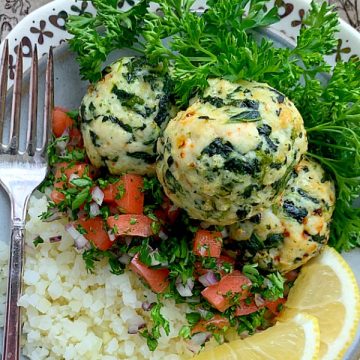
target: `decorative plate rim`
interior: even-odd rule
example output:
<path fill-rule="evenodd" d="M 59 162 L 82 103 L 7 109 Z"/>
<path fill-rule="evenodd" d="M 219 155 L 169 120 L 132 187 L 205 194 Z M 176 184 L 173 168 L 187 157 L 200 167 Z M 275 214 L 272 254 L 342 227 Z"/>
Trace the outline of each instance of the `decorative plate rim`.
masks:
<path fill-rule="evenodd" d="M 30 67 L 30 59 L 32 50 L 35 44 L 37 45 L 39 59 L 48 52 L 49 46 L 57 47 L 69 37 L 64 26 L 65 19 L 68 14 L 78 14 L 85 11 L 94 12 L 88 2 L 84 0 L 55 0 L 33 11 L 19 22 L 6 37 L 9 41 L 10 49 L 10 65 L 9 69 L 10 79 L 8 87 L 12 86 L 12 81 L 16 56 L 16 47 L 20 39 L 25 50 L 24 63 L 24 71 Z M 301 24 L 304 11 L 309 8 L 310 0 L 273 0 L 272 3 L 276 2 L 282 10 L 281 17 L 281 21 L 271 27 L 273 32 L 286 39 L 290 43 L 294 43 Z M 348 60 L 351 56 L 360 56 L 360 33 L 344 21 L 340 19 L 340 24 L 338 46 L 335 53 L 327 57 L 327 61 L 333 66 L 338 59 Z M 345 358 L 354 360 L 360 358 L 360 338 L 359 331 L 357 337 L 354 341 Z M 204 0 L 196 0 L 195 7 L 203 9 Z M 359 257 L 360 253 L 360 248 L 359 251 L 353 251 L 354 255 Z M 4 41 L 0 45 L 0 55 L 2 52 Z M 122 0 L 123 4 L 127 0 Z"/>
<path fill-rule="evenodd" d="M 7 87 L 12 86 L 12 80 L 14 76 L 14 68 L 17 44 L 21 41 L 25 53 L 24 62 L 24 69 L 30 68 L 30 60 L 32 49 L 36 43 L 40 59 L 48 50 L 50 46 L 55 47 L 64 42 L 69 36 L 64 27 L 66 17 L 70 14 L 77 14 L 87 12 L 95 13 L 91 4 L 84 0 L 55 0 L 33 11 L 19 22 L 6 37 L 9 41 L 10 49 L 10 59 L 9 74 L 10 80 Z M 270 4 L 276 3 L 280 9 L 280 13 L 281 21 L 269 27 L 290 42 L 294 43 L 302 22 L 305 10 L 309 8 L 310 4 L 310 0 L 273 0 Z M 360 56 L 360 35 L 357 31 L 344 21 L 340 20 L 338 45 L 335 53 L 327 57 L 327 61 L 332 65 L 339 59 L 347 60 L 350 56 Z M 195 0 L 194 9 L 204 9 L 205 0 Z M 132 2 L 128 0 L 122 0 L 121 3 L 124 8 L 128 8 Z M 3 42 L 0 45 L 0 53 L 2 52 Z"/>

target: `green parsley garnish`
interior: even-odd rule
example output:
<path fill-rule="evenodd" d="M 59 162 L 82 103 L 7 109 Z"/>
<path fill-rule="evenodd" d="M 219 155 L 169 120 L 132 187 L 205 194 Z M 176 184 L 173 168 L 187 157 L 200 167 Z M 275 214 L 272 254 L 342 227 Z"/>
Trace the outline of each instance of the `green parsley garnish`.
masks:
<path fill-rule="evenodd" d="M 267 0 L 206 0 L 207 11 L 200 15 L 193 11 L 194 0 L 169 0 L 155 1 L 158 10 L 155 14 L 149 10 L 149 0 L 141 0 L 129 10 L 123 11 L 117 8 L 118 1 L 91 0 L 98 13 L 95 17 L 87 13 L 77 16 L 70 16 L 67 22 L 67 29 L 74 37 L 69 40 L 71 49 L 77 53 L 81 75 L 93 83 L 101 78 L 101 67 L 108 55 L 117 49 L 133 49 L 154 64 L 162 62 L 165 72 L 167 65 L 171 64 L 171 79 L 175 85 L 175 95 L 179 104 L 186 105 L 192 96 L 201 94 L 208 85 L 208 78 L 221 77 L 234 82 L 241 79 L 265 82 L 284 94 L 294 102 L 303 117 L 309 142 L 308 155 L 320 162 L 336 183 L 337 200 L 330 233 L 330 244 L 339 250 L 347 250 L 360 244 L 360 209 L 353 207 L 360 190 L 360 59 L 354 56 L 348 62 L 338 61 L 333 69 L 325 62 L 325 56 L 335 53 L 338 41 L 336 36 L 339 28 L 338 14 L 325 1 L 321 4 L 313 1 L 308 12 L 304 15 L 296 46 L 292 49 L 275 47 L 271 40 L 264 38 L 260 41 L 254 35 L 256 31 L 280 21 L 279 12 L 280 1 L 276 1 L 274 7 Z M 156 180 L 144 180 L 144 191 L 150 190 L 157 204 L 161 202 L 162 188 L 155 186 Z"/>
<path fill-rule="evenodd" d="M 35 246 L 36 248 L 39 244 L 44 243 L 44 241 L 42 237 L 38 236 L 33 240 L 34 247 Z"/>

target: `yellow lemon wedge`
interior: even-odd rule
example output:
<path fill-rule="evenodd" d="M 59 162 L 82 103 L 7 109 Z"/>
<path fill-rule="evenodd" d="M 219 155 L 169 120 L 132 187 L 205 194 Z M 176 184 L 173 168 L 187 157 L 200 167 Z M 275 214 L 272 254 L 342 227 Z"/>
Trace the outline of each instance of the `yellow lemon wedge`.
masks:
<path fill-rule="evenodd" d="M 288 319 L 282 322 L 277 322 L 273 327 L 242 340 L 241 339 L 222 344 L 212 349 L 203 352 L 193 358 L 193 360 L 269 360 L 283 360 L 287 359 L 296 360 L 314 360 L 318 358 L 320 343 L 320 335 L 318 323 L 315 317 L 305 314 L 300 313 L 295 316 Z"/>
<path fill-rule="evenodd" d="M 317 318 L 319 322 L 320 332 L 320 353 L 319 358 L 322 360 L 330 360 L 341 359 L 350 344 L 353 341 L 360 318 L 360 295 L 358 286 L 352 270 L 339 253 L 335 250 L 329 247 L 325 247 L 322 253 L 302 267 L 299 275 L 290 291 L 284 310 L 278 319 L 287 321 L 298 313 L 306 313 Z"/>

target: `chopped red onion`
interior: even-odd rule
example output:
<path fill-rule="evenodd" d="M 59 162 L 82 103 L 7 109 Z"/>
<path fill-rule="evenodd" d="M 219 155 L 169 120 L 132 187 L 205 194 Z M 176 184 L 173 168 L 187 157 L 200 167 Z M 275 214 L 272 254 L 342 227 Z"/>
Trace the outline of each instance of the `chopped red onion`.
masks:
<path fill-rule="evenodd" d="M 80 236 L 78 238 L 74 239 L 75 245 L 78 250 L 80 250 L 84 248 L 89 244 L 87 239 L 82 235 L 80 233 Z"/>
<path fill-rule="evenodd" d="M 81 209 L 78 213 L 77 215 L 79 219 L 81 219 L 87 217 L 87 214 L 85 210 L 83 209 Z M 71 211 L 70 213 L 71 214 L 70 217 L 72 217 Z"/>
<path fill-rule="evenodd" d="M 265 300 L 259 295 L 261 294 L 256 293 L 254 296 L 254 301 L 257 307 L 263 307 L 265 304 Z"/>
<path fill-rule="evenodd" d="M 128 265 L 130 263 L 131 259 L 131 257 L 127 254 L 126 253 L 122 254 L 119 258 L 119 262 L 125 265 Z"/>
<path fill-rule="evenodd" d="M 77 238 L 80 234 L 81 235 L 75 228 L 73 224 L 69 223 L 65 225 L 65 229 L 73 239 Z"/>
<path fill-rule="evenodd" d="M 61 213 L 62 212 L 59 212 L 57 208 L 54 208 L 49 211 L 52 213 L 49 217 L 48 217 L 45 219 L 41 221 L 45 222 L 51 222 L 59 219 L 63 217 Z"/>
<path fill-rule="evenodd" d="M 196 344 L 190 340 L 189 342 L 188 340 L 187 346 L 190 351 L 195 354 L 196 354 L 201 350 L 201 346 Z"/>
<path fill-rule="evenodd" d="M 225 228 L 221 231 L 222 238 L 226 238 L 230 235 L 229 234 L 227 227 L 223 227 Z"/>
<path fill-rule="evenodd" d="M 91 191 L 92 199 L 99 205 L 101 205 L 103 202 L 104 196 L 104 192 L 97 186 Z"/>
<path fill-rule="evenodd" d="M 45 194 L 47 198 L 50 198 L 52 192 L 52 188 L 48 187 L 47 186 L 44 190 L 44 194 Z"/>
<path fill-rule="evenodd" d="M 146 325 L 145 321 L 139 316 L 134 316 L 133 318 L 129 319 L 128 324 L 129 322 L 128 333 L 129 334 L 137 334 L 139 330 L 145 327 Z"/>
<path fill-rule="evenodd" d="M 218 280 L 214 272 L 210 271 L 207 272 L 207 273 L 199 277 L 198 280 L 203 286 L 208 287 L 208 286 L 216 284 L 218 281 Z"/>
<path fill-rule="evenodd" d="M 72 173 L 69 178 L 69 182 L 70 182 L 76 179 L 80 178 L 79 175 L 78 175 L 74 173 Z"/>
<path fill-rule="evenodd" d="M 112 229 L 110 229 L 109 231 L 108 229 L 108 234 L 110 241 L 115 241 L 116 237 L 115 234 L 114 234 Z"/>
<path fill-rule="evenodd" d="M 200 223 L 200 227 L 203 229 L 206 229 L 210 227 L 212 225 L 210 223 L 203 221 Z"/>
<path fill-rule="evenodd" d="M 66 147 L 69 143 L 69 138 L 65 139 L 67 140 L 59 141 L 56 142 L 56 147 L 57 153 L 63 153 L 65 151 Z M 68 136 L 69 136 L 69 130 L 67 127 L 63 133 L 62 133 L 61 137 Z"/>
<path fill-rule="evenodd" d="M 169 212 L 173 212 L 178 210 L 179 208 L 175 205 L 171 205 L 168 211 Z"/>
<path fill-rule="evenodd" d="M 154 303 L 151 303 L 147 301 L 144 301 L 142 304 L 142 308 L 144 311 L 148 311 L 151 310 L 154 305 Z"/>
<path fill-rule="evenodd" d="M 69 132 L 69 127 L 66 127 L 64 131 L 61 136 L 61 137 L 65 136 L 69 136 L 70 130 Z"/>
<path fill-rule="evenodd" d="M 127 246 L 129 246 L 132 240 L 132 237 L 130 236 L 126 236 L 125 235 L 124 240 Z"/>
<path fill-rule="evenodd" d="M 89 213 L 91 217 L 95 217 L 101 214 L 100 210 L 99 205 L 95 202 L 93 202 L 90 204 Z"/>
<path fill-rule="evenodd" d="M 54 243 L 59 242 L 62 240 L 62 236 L 60 235 L 56 236 L 54 236 L 49 238 L 50 243 Z"/>
<path fill-rule="evenodd" d="M 161 230 L 160 231 L 158 235 L 161 240 L 166 240 L 168 239 L 168 235 Z"/>
<path fill-rule="evenodd" d="M 187 279 L 186 284 L 184 285 L 180 276 L 178 276 L 178 277 L 176 280 L 176 288 L 180 295 L 184 297 L 188 297 L 192 296 L 192 290 L 194 286 L 194 282 L 191 278 Z"/>
<path fill-rule="evenodd" d="M 65 227 L 66 230 L 69 234 L 74 240 L 76 248 L 79 250 L 83 249 L 84 247 L 88 245 L 88 241 L 80 232 L 76 230 L 73 224 L 70 223 L 65 226 Z"/>
<path fill-rule="evenodd" d="M 156 266 L 161 264 L 161 262 L 160 261 L 156 259 L 157 255 L 159 255 L 159 253 L 158 249 L 157 249 L 153 251 L 152 251 L 149 249 L 150 250 L 149 255 L 149 256 L 151 259 L 151 266 Z"/>
<path fill-rule="evenodd" d="M 200 307 L 198 307 L 197 310 L 199 314 L 200 314 L 203 319 L 206 319 L 208 317 L 209 313 L 210 312 Z"/>
<path fill-rule="evenodd" d="M 195 344 L 200 346 L 204 344 L 206 341 L 210 339 L 212 335 L 211 334 L 210 332 L 200 332 L 195 334 L 191 337 L 191 341 Z"/>

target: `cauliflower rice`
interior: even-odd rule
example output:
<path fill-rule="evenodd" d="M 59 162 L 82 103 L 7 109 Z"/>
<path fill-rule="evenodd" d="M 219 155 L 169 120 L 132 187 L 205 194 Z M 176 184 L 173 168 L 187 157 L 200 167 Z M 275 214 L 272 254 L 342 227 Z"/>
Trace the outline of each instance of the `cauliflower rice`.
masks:
<path fill-rule="evenodd" d="M 161 312 L 170 321 L 170 333 L 167 337 L 163 331 L 157 348 L 153 353 L 149 350 L 145 339 L 138 334 L 128 334 L 129 321 L 140 316 L 146 323 L 151 324 L 150 313 L 142 310 L 142 302 L 146 300 L 151 302 L 156 301 L 156 295 L 144 286 L 135 274 L 127 270 L 123 275 L 114 275 L 109 272 L 108 266 L 104 263 L 98 263 L 94 274 L 88 273 L 81 255 L 74 250 L 73 241 L 64 229 L 65 220 L 59 220 L 48 223 L 41 221 L 38 216 L 48 208 L 45 196 L 38 198 L 34 197 L 30 199 L 26 229 L 26 258 L 24 274 L 24 287 L 23 294 L 18 303 L 23 309 L 23 354 L 34 360 L 51 359 L 101 359 L 105 360 L 128 359 L 170 360 L 187 359 L 193 356 L 185 340 L 178 336 L 179 331 L 183 325 L 187 323 L 185 315 L 189 308 L 184 304 L 177 304 L 172 300 L 164 300 Z M 1 268 L 5 270 L 8 253 L 6 244 L 0 243 L 0 256 Z M 1 303 L 4 303 L 6 275 L 2 269 L 1 274 Z M 62 235 L 62 241 L 50 244 L 46 239 L 56 235 Z M 33 241 L 39 235 L 46 241 L 35 248 Z M 2 321 L 4 311 L 0 312 Z"/>

